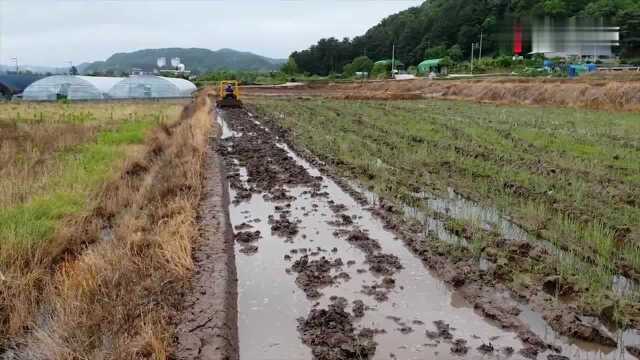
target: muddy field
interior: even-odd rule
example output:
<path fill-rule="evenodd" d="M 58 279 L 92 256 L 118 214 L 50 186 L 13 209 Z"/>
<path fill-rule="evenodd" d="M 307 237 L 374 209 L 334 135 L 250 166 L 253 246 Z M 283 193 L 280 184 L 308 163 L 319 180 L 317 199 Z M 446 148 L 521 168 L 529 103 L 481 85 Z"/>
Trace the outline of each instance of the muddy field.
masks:
<path fill-rule="evenodd" d="M 505 267 L 490 256 L 478 258 L 461 246 L 454 257 L 443 238 L 454 239 L 459 244 L 465 241 L 465 231 L 448 228 L 442 218 L 415 216 L 419 209 L 404 209 L 335 175 L 334 170 L 301 148 L 290 149 L 290 135 L 272 122 L 257 116 L 253 110 L 227 110 L 219 113 L 218 121 L 223 130 L 217 150 L 224 160 L 230 198 L 229 213 L 234 232 L 236 265 L 238 277 L 238 321 L 239 357 L 245 359 L 473 359 L 479 358 L 621 359 L 635 353 L 640 340 L 635 330 L 617 331 L 607 327 L 596 318 L 585 316 L 571 303 L 565 303 L 541 289 L 533 288 L 517 292 L 502 283 Z M 499 245 L 515 263 L 546 255 L 548 248 L 525 240 L 505 237 Z M 550 277 L 545 284 L 557 292 L 558 287 Z"/>

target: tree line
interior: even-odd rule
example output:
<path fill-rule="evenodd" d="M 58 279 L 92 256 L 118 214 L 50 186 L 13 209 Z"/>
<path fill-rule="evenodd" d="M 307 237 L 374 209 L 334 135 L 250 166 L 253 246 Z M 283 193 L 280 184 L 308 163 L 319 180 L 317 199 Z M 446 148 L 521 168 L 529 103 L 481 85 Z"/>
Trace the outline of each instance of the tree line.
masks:
<path fill-rule="evenodd" d="M 479 42 L 479 36 L 483 34 L 483 56 L 513 55 L 510 40 L 514 23 L 538 17 L 549 16 L 554 18 L 585 17 L 606 18 L 621 27 L 621 46 L 616 50 L 621 57 L 640 57 L 640 1 L 636 0 L 429 0 L 420 5 L 389 16 L 360 36 L 350 39 L 323 38 L 306 50 L 293 52 L 290 57 L 301 72 L 323 75 L 343 72 L 357 57 L 366 57 L 373 60 L 390 59 L 394 44 L 396 58 L 408 65 L 415 65 L 427 58 L 448 57 L 455 61 L 469 58 L 473 43 Z"/>

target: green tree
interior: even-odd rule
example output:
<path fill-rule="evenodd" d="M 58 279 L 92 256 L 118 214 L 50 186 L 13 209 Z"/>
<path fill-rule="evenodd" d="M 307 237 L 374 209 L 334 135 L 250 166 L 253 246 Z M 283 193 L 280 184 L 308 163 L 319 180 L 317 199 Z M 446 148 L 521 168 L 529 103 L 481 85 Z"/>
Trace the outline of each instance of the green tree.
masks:
<path fill-rule="evenodd" d="M 441 45 L 436 47 L 428 48 L 425 52 L 424 57 L 427 59 L 439 59 L 448 56 L 448 52 L 445 46 Z"/>
<path fill-rule="evenodd" d="M 564 0 L 545 0 L 543 6 L 545 13 L 552 16 L 563 16 L 567 15 L 568 10 L 567 5 Z"/>
<path fill-rule="evenodd" d="M 464 59 L 469 58 L 472 43 L 480 41 L 480 34 L 483 33 L 483 42 L 482 53 L 485 57 L 500 54 L 512 55 L 511 41 L 507 39 L 511 34 L 511 28 L 516 18 L 525 20 L 533 17 L 549 15 L 555 17 L 588 15 L 595 16 L 613 17 L 613 23 L 621 28 L 621 39 L 620 54 L 630 57 L 640 53 L 640 33 L 638 29 L 640 22 L 640 0 L 484 0 L 480 1 L 458 0 L 428 0 L 417 6 L 387 17 L 363 34 L 352 39 L 339 40 L 334 38 L 322 39 L 307 49 L 292 54 L 302 72 L 323 75 L 338 71 L 352 62 L 354 58 L 364 53 L 371 59 L 388 59 L 395 43 L 396 58 L 409 66 L 417 64 L 426 58 L 441 58 L 448 55 L 454 60 L 459 57 L 459 52 L 452 49 L 455 44 L 459 45 Z M 527 53 L 531 49 L 525 48 L 522 52 Z M 350 65 L 347 70 L 354 71 Z"/>
<path fill-rule="evenodd" d="M 359 56 L 353 60 L 350 64 L 345 65 L 343 68 L 343 73 L 347 76 L 353 76 L 357 72 L 365 72 L 370 73 L 374 65 L 373 61 L 366 56 Z"/>
<path fill-rule="evenodd" d="M 451 59 L 451 60 L 455 62 L 459 62 L 463 60 L 464 56 L 463 52 L 460 46 L 456 44 L 451 47 L 448 51 L 448 55 Z"/>
<path fill-rule="evenodd" d="M 299 73 L 299 69 L 296 62 L 294 57 L 290 56 L 287 62 L 288 63 L 283 64 L 281 71 L 286 74 L 290 75 L 294 75 Z"/>
<path fill-rule="evenodd" d="M 372 67 L 371 74 L 374 77 L 387 76 L 390 72 L 390 65 L 385 63 L 377 63 Z"/>

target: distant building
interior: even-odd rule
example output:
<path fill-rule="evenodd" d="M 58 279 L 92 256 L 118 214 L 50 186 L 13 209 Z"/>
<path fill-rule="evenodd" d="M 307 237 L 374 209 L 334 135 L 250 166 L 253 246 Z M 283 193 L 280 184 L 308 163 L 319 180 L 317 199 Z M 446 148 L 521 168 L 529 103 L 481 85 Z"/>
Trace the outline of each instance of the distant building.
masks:
<path fill-rule="evenodd" d="M 173 77 L 177 77 L 188 78 L 191 73 L 191 71 L 186 70 L 186 66 L 181 63 L 181 59 L 179 57 L 175 57 L 170 60 L 170 66 L 167 66 L 166 57 L 161 57 L 157 59 L 157 68 L 152 73 Z"/>
<path fill-rule="evenodd" d="M 549 58 L 557 57 L 568 58 L 572 57 L 595 60 L 600 59 L 608 59 L 614 56 L 612 47 L 620 44 L 619 27 L 606 26 L 602 23 L 590 20 L 572 19 L 565 21 L 554 20 L 550 18 L 546 18 L 533 22 L 531 31 L 532 49 L 532 54 L 543 54 Z"/>

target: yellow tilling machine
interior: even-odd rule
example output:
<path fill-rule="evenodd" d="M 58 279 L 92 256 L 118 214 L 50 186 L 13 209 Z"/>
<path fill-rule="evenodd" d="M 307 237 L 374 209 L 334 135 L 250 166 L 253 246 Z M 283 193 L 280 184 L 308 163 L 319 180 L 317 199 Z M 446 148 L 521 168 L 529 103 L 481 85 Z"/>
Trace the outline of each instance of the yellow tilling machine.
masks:
<path fill-rule="evenodd" d="M 219 108 L 242 108 L 243 106 L 242 101 L 239 100 L 240 94 L 240 90 L 239 86 L 238 81 L 234 80 L 224 80 L 220 82 L 218 90 L 218 98 L 215 105 Z"/>

